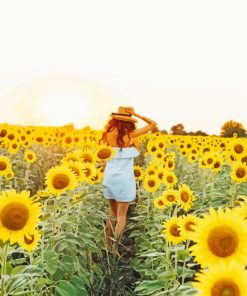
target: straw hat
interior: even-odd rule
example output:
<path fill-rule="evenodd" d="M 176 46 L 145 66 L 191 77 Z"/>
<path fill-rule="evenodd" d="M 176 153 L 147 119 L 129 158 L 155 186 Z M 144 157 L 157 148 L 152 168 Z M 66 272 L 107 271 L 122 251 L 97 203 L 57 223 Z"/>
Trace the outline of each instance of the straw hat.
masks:
<path fill-rule="evenodd" d="M 133 118 L 131 114 L 130 114 L 124 109 L 127 107 L 120 106 L 117 113 L 111 113 L 110 116 L 118 120 L 127 121 L 135 123 L 137 122 L 137 120 Z"/>

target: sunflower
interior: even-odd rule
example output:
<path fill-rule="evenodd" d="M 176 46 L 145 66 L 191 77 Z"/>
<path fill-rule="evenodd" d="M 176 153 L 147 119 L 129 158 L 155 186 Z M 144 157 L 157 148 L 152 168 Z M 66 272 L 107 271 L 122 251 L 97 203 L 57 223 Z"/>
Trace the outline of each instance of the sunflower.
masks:
<path fill-rule="evenodd" d="M 188 155 L 189 151 L 188 149 L 184 148 L 179 150 L 180 154 L 180 155 L 184 157 Z"/>
<path fill-rule="evenodd" d="M 241 139 L 234 139 L 236 140 L 232 140 L 231 144 L 230 142 L 229 150 L 230 154 L 232 154 L 237 160 L 241 159 L 241 157 L 247 153 L 247 145 L 245 141 Z"/>
<path fill-rule="evenodd" d="M 164 182 L 168 188 L 170 188 L 174 186 L 177 182 L 177 178 L 174 172 L 166 170 L 164 178 Z"/>
<path fill-rule="evenodd" d="M 29 252 L 33 252 L 34 250 L 37 246 L 41 236 L 40 232 L 36 229 L 34 229 L 23 235 L 18 242 L 21 247 Z"/>
<path fill-rule="evenodd" d="M 233 166 L 232 168 L 231 177 L 233 181 L 238 182 L 246 182 L 247 180 L 247 165 L 246 165 L 241 162 L 236 162 Z"/>
<path fill-rule="evenodd" d="M 163 196 L 159 196 L 155 198 L 154 202 L 154 206 L 159 209 L 164 209 L 166 206 L 166 204 Z"/>
<path fill-rule="evenodd" d="M 158 143 L 151 139 L 148 141 L 147 148 L 147 152 L 152 153 L 152 154 L 156 152 L 158 149 L 159 151 Z"/>
<path fill-rule="evenodd" d="M 247 289 L 247 282 L 246 280 L 247 276 L 247 272 L 242 265 L 233 260 L 228 265 L 223 262 L 214 266 L 208 270 L 203 270 L 199 273 L 196 273 L 195 278 L 197 282 L 193 282 L 193 286 L 198 289 L 198 296 L 245 296 Z"/>
<path fill-rule="evenodd" d="M 11 154 L 16 154 L 19 150 L 20 146 L 21 146 L 19 142 L 15 141 L 10 143 L 9 142 L 8 149 L 8 153 Z"/>
<path fill-rule="evenodd" d="M 67 153 L 65 157 L 61 160 L 61 163 L 65 163 L 69 161 L 76 162 L 76 161 L 79 162 L 80 160 L 80 151 L 75 151 L 73 152 Z"/>
<path fill-rule="evenodd" d="M 187 157 L 188 157 L 188 161 L 189 163 L 193 163 L 196 162 L 197 158 L 197 155 L 190 153 L 189 153 Z"/>
<path fill-rule="evenodd" d="M 82 170 L 84 174 L 84 178 L 85 178 L 84 180 L 90 183 L 92 176 L 93 178 L 96 174 L 96 169 L 94 165 L 90 163 L 83 163 L 82 166 Z"/>
<path fill-rule="evenodd" d="M 66 190 L 70 190 L 74 189 L 77 185 L 76 175 L 72 172 L 72 170 L 65 165 L 60 165 L 62 166 L 57 166 L 50 169 L 49 170 L 46 174 L 46 182 L 47 188 L 51 193 L 55 195 L 59 195 L 63 193 Z"/>
<path fill-rule="evenodd" d="M 84 196 L 81 194 L 74 194 L 71 199 L 73 199 L 71 200 L 75 203 L 77 203 L 83 200 Z"/>
<path fill-rule="evenodd" d="M 164 158 L 165 154 L 161 149 L 159 149 L 155 151 L 154 155 L 155 159 L 160 160 L 162 160 Z"/>
<path fill-rule="evenodd" d="M 153 175 L 151 177 L 150 175 L 146 175 L 146 177 L 144 179 L 144 187 L 147 192 L 153 192 L 157 190 L 158 189 L 160 185 L 160 181 L 157 176 Z"/>
<path fill-rule="evenodd" d="M 181 208 L 187 211 L 192 207 L 193 202 L 195 199 L 195 197 L 193 193 L 190 189 L 186 184 L 181 184 L 178 191 L 178 199 L 177 201 Z"/>
<path fill-rule="evenodd" d="M 163 197 L 165 201 L 166 205 L 172 205 L 176 203 L 177 199 L 178 192 L 179 191 L 170 189 L 168 190 L 163 193 Z"/>
<path fill-rule="evenodd" d="M 116 151 L 109 146 L 103 145 L 99 145 L 97 150 L 96 155 L 99 161 L 106 161 L 112 158 L 116 152 Z"/>
<path fill-rule="evenodd" d="M 92 142 L 86 141 L 88 142 L 84 142 L 82 145 L 81 150 L 84 152 L 88 152 L 88 151 L 92 152 L 96 150 L 100 147 L 102 146 L 100 145 L 97 146 L 99 147 L 95 147 L 95 144 Z"/>
<path fill-rule="evenodd" d="M 166 161 L 165 164 L 165 168 L 170 171 L 173 171 L 175 168 L 175 163 L 174 159 L 173 159 L 169 157 Z"/>
<path fill-rule="evenodd" d="M 5 174 L 11 170 L 11 166 L 9 158 L 4 156 L 0 156 L 0 176 L 4 176 Z"/>
<path fill-rule="evenodd" d="M 39 202 L 35 202 L 34 199 L 29 196 L 31 194 L 27 191 L 23 191 L 20 193 L 18 193 L 14 190 L 2 192 L 0 196 L 0 238 L 4 242 L 9 239 L 11 244 L 19 241 L 23 236 L 26 233 L 33 230 L 37 225 L 41 211 L 41 205 Z"/>
<path fill-rule="evenodd" d="M 98 169 L 96 169 L 96 171 L 95 175 L 91 177 L 91 178 L 88 182 L 91 184 L 93 184 L 101 182 L 103 177 L 103 173 Z"/>
<path fill-rule="evenodd" d="M 216 211 L 211 207 L 208 214 L 204 215 L 204 218 L 200 220 L 198 224 L 195 228 L 195 232 L 191 234 L 191 238 L 196 244 L 189 248 L 196 261 L 204 267 L 219 263 L 223 261 L 229 263 L 233 258 L 242 264 L 246 264 L 247 260 L 247 232 L 246 223 L 242 217 L 238 216 L 236 212 L 226 209 L 224 212 L 221 208 Z"/>
<path fill-rule="evenodd" d="M 36 158 L 36 153 L 32 150 L 29 149 L 25 151 L 24 156 L 25 160 L 29 163 L 32 163 L 36 161 L 37 157 Z"/>
<path fill-rule="evenodd" d="M 155 173 L 156 175 L 159 179 L 161 183 L 164 183 L 165 181 L 166 169 L 162 167 L 159 167 L 156 171 Z"/>
<path fill-rule="evenodd" d="M 236 203 L 240 206 L 238 206 L 232 210 L 235 212 L 241 217 L 245 220 L 247 219 L 247 201 L 246 196 L 244 200 L 245 201 L 236 201 Z"/>
<path fill-rule="evenodd" d="M 204 169 L 207 168 L 207 165 L 205 157 L 204 156 L 200 158 L 198 162 L 200 168 Z"/>
<path fill-rule="evenodd" d="M 134 174 L 136 179 L 138 180 L 142 180 L 144 175 L 144 171 L 143 170 L 139 165 L 135 165 L 134 168 Z"/>
<path fill-rule="evenodd" d="M 76 178 L 78 182 L 82 182 L 85 181 L 85 174 L 83 170 L 84 168 L 83 164 L 77 161 L 73 162 L 74 161 L 69 161 L 64 164 L 64 165 L 71 169 L 72 171 L 76 176 Z"/>
<path fill-rule="evenodd" d="M 217 172 L 215 173 L 219 172 L 224 161 L 222 154 L 217 154 L 214 160 L 212 167 L 211 166 L 212 171 Z"/>
<path fill-rule="evenodd" d="M 158 149 L 163 150 L 165 149 L 166 145 L 166 137 L 162 135 L 158 135 L 158 136 L 154 141 L 153 139 L 153 143 Z"/>
<path fill-rule="evenodd" d="M 212 168 L 215 158 L 215 156 L 213 152 L 208 153 L 210 152 L 204 154 L 204 160 L 206 164 L 206 167 L 211 168 Z"/>
<path fill-rule="evenodd" d="M 83 163 L 90 163 L 95 164 L 96 162 L 96 155 L 91 151 L 81 151 L 80 154 L 80 158 Z"/>
<path fill-rule="evenodd" d="M 72 136 L 68 134 L 67 134 L 63 137 L 62 138 L 61 145 L 64 147 L 69 147 L 67 148 L 72 147 L 74 146 L 74 142 Z"/>
<path fill-rule="evenodd" d="M 191 232 L 195 232 L 194 228 L 197 224 L 198 225 L 200 218 L 199 218 L 195 216 L 190 214 L 191 215 L 184 216 L 182 217 L 181 230 L 183 232 L 187 239 L 190 239 L 190 236 Z"/>
<path fill-rule="evenodd" d="M 37 196 L 43 198 L 47 198 L 52 195 L 50 191 L 47 189 L 43 190 L 41 189 L 37 191 Z"/>
<path fill-rule="evenodd" d="M 14 175 L 14 172 L 11 170 L 7 171 L 6 170 L 5 179 L 8 180 L 9 180 L 13 179 Z"/>
<path fill-rule="evenodd" d="M 185 237 L 181 231 L 181 226 L 182 218 L 180 217 L 173 217 L 164 223 L 165 230 L 163 232 L 165 235 L 167 241 L 172 243 L 174 244 L 178 244 L 184 241 L 185 241 L 186 238 Z"/>

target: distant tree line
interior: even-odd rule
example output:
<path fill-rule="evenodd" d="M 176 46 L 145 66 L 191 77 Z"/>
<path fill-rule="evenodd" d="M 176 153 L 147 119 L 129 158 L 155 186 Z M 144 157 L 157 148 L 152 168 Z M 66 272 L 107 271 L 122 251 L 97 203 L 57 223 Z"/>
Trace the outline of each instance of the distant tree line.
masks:
<path fill-rule="evenodd" d="M 242 123 L 237 122 L 233 120 L 229 120 L 223 124 L 221 128 L 220 135 L 218 136 L 225 137 L 247 137 L 247 133 Z M 161 130 L 156 126 L 152 131 L 152 133 L 161 132 L 162 134 L 181 135 L 188 135 L 205 136 L 209 136 L 206 132 L 199 130 L 195 132 L 189 131 L 188 133 L 185 129 L 183 124 L 182 123 L 178 123 L 178 124 L 172 126 L 169 133 L 165 130 Z"/>

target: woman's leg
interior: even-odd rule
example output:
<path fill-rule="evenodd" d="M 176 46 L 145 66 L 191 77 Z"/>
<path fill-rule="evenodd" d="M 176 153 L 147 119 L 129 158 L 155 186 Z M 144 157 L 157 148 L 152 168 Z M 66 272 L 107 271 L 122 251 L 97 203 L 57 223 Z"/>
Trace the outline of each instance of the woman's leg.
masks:
<path fill-rule="evenodd" d="M 106 221 L 106 237 L 107 245 L 110 246 L 112 245 L 112 239 L 111 239 L 114 235 L 114 231 L 117 220 L 117 215 L 118 203 L 117 201 L 113 199 L 109 199 L 109 217 Z"/>
<path fill-rule="evenodd" d="M 124 230 L 126 222 L 126 217 L 129 205 L 129 202 L 118 202 L 117 211 L 117 222 L 115 228 L 115 237 L 117 241 L 120 241 L 122 237 Z"/>

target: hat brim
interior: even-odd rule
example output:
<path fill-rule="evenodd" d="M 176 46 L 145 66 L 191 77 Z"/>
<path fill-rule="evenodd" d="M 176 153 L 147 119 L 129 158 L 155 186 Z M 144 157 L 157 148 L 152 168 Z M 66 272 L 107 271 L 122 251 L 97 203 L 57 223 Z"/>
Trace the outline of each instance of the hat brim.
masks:
<path fill-rule="evenodd" d="M 114 115 L 110 114 L 110 116 L 118 120 L 120 120 L 130 122 L 136 123 L 137 121 L 137 120 L 133 118 L 128 116 Z"/>

